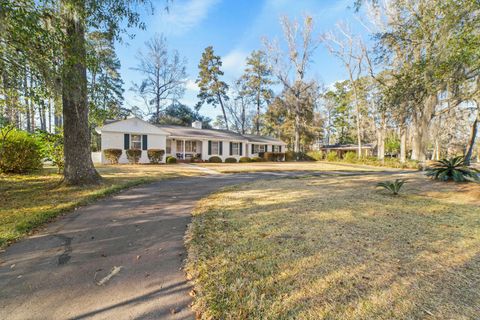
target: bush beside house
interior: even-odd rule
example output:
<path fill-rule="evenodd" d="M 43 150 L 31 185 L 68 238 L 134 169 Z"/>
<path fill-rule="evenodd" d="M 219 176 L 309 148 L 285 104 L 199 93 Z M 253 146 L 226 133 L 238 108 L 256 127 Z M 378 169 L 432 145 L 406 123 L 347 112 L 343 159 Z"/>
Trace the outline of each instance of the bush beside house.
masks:
<path fill-rule="evenodd" d="M 237 163 L 237 160 L 234 158 L 230 157 L 225 159 L 225 163 Z"/>
<path fill-rule="evenodd" d="M 173 156 L 168 156 L 166 159 L 166 163 L 169 164 L 173 164 L 177 163 L 177 159 Z"/>
<path fill-rule="evenodd" d="M 118 164 L 119 162 L 119 160 L 122 154 L 122 150 L 120 149 L 105 149 L 104 152 L 103 150 L 105 158 L 109 161 L 110 164 Z"/>
<path fill-rule="evenodd" d="M 157 164 L 161 162 L 162 162 L 165 151 L 161 149 L 148 149 L 147 151 L 147 155 L 150 162 L 151 163 Z"/>
<path fill-rule="evenodd" d="M 247 163 L 252 162 L 252 159 L 248 157 L 242 157 L 239 159 L 239 163 Z"/>
<path fill-rule="evenodd" d="M 134 164 L 138 164 L 139 161 L 142 153 L 142 150 L 138 149 L 129 149 L 127 150 L 126 151 L 126 155 L 129 162 L 129 163 Z"/>
<path fill-rule="evenodd" d="M 208 161 L 211 163 L 222 163 L 222 159 L 220 157 L 216 156 L 211 156 L 213 157 L 210 157 Z"/>

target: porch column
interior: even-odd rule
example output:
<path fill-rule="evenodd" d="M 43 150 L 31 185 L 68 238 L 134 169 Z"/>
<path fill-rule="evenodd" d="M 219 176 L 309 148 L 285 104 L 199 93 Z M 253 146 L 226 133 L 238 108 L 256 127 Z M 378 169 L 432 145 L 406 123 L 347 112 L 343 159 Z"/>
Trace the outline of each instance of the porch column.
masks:
<path fill-rule="evenodd" d="M 181 140 L 183 141 L 183 160 L 185 160 L 185 140 Z"/>

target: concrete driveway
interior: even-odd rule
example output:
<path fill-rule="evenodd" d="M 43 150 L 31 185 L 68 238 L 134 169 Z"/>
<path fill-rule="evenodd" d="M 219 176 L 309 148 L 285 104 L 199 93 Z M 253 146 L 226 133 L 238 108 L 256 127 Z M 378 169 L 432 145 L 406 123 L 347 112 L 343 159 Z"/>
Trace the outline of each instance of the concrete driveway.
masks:
<path fill-rule="evenodd" d="M 183 238 L 191 213 L 197 200 L 224 186 L 262 178 L 283 177 L 304 174 L 299 172 L 216 175 L 182 179 L 167 180 L 131 189 L 81 208 L 50 224 L 42 231 L 11 246 L 0 257 L 0 319 L 193 319 L 194 315 L 188 306 L 192 300 L 188 294 L 191 289 L 185 278 L 182 266 L 186 255 Z"/>

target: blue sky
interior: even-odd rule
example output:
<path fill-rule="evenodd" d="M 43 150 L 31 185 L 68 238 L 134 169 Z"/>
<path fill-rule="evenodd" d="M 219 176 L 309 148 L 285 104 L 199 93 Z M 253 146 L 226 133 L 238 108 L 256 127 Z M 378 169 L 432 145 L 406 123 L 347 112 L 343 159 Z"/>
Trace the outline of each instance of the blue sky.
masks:
<path fill-rule="evenodd" d="M 245 58 L 251 51 L 263 48 L 262 38 L 282 40 L 282 33 L 279 21 L 280 17 L 284 15 L 301 20 L 305 12 L 314 17 L 316 35 L 335 29 L 336 22 L 342 21 L 347 22 L 355 33 L 366 34 L 365 30 L 358 22 L 351 6 L 355 0 L 245 0 L 241 1 L 227 0 L 173 0 L 168 13 L 163 10 L 165 0 L 156 0 L 154 14 L 143 14 L 142 20 L 146 23 L 146 30 L 131 30 L 135 37 L 117 45 L 117 52 L 122 65 L 121 72 L 125 85 L 125 100 L 127 106 L 136 105 L 143 108 L 143 101 L 136 99 L 135 94 L 129 90 L 132 86 L 132 82 L 140 82 L 142 77 L 138 72 L 131 70 L 136 64 L 135 57 L 138 51 L 144 47 L 144 43 L 156 33 L 165 34 L 170 49 L 177 49 L 187 60 L 188 83 L 185 95 L 181 102 L 193 107 L 197 101 L 196 97 L 198 90 L 194 82 L 198 74 L 198 63 L 205 47 L 212 45 L 217 55 L 222 57 L 225 80 L 230 83 L 241 75 L 244 65 Z M 327 51 L 321 44 L 316 51 L 308 75 L 320 81 L 326 86 L 338 80 L 345 79 L 346 74 L 340 62 Z M 221 111 L 205 104 L 200 112 L 213 118 Z"/>

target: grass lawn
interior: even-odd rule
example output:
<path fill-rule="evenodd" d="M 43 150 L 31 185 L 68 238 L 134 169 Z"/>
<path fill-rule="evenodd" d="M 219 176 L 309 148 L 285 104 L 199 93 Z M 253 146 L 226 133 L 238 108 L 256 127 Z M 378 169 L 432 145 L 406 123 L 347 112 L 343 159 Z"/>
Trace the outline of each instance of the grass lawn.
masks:
<path fill-rule="evenodd" d="M 47 168 L 38 173 L 26 175 L 0 175 L 0 248 L 8 243 L 21 237 L 34 228 L 64 212 L 80 205 L 85 204 L 95 199 L 132 186 L 161 179 L 183 176 L 197 175 L 202 174 L 197 169 L 179 165 L 118 165 L 116 166 L 102 166 L 96 167 L 104 179 L 103 184 L 93 187 L 66 187 L 59 184 L 62 177 L 56 173 L 56 168 Z"/>
<path fill-rule="evenodd" d="M 204 319 L 477 319 L 480 314 L 480 185 L 433 182 L 418 174 L 409 174 L 401 196 L 395 197 L 375 188 L 376 182 L 388 179 L 384 176 L 313 177 L 256 182 L 226 189 L 203 200 L 198 206 L 187 236 L 188 257 L 187 272 L 195 284 L 195 309 Z"/>
<path fill-rule="evenodd" d="M 211 169 L 219 172 L 226 173 L 249 172 L 274 171 L 391 171 L 400 170 L 398 169 L 360 165 L 346 164 L 322 162 L 254 162 L 252 163 L 236 163 L 232 164 L 226 163 L 200 163 L 195 165 Z"/>

